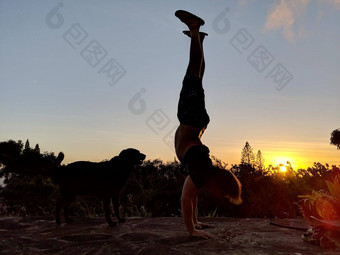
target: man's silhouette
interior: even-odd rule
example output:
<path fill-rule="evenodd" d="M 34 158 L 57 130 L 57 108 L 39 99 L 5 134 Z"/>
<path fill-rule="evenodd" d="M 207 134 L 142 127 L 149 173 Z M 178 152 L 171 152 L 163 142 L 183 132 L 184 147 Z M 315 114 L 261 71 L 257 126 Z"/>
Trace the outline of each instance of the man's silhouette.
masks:
<path fill-rule="evenodd" d="M 203 188 L 218 197 L 228 197 L 232 203 L 241 204 L 241 185 L 237 178 L 230 172 L 224 169 L 220 169 L 212 165 L 212 162 L 209 156 L 209 149 L 201 141 L 201 137 L 206 129 L 210 119 L 205 108 L 205 101 L 204 90 L 202 86 L 202 79 L 204 74 L 205 64 L 202 44 L 204 39 L 207 34 L 199 31 L 200 27 L 205 23 L 202 19 L 186 11 L 178 10 L 175 14 L 180 20 L 188 26 L 189 30 L 183 32 L 191 38 L 189 64 L 184 78 L 178 106 L 178 117 L 180 124 L 175 135 L 175 146 L 177 157 L 181 161 L 182 167 L 188 171 L 188 175 L 185 180 L 183 187 L 181 201 L 182 213 L 185 225 L 188 231 L 192 235 L 207 238 L 213 238 L 213 234 L 199 230 L 210 225 L 198 223 L 196 213 L 198 192 Z"/>

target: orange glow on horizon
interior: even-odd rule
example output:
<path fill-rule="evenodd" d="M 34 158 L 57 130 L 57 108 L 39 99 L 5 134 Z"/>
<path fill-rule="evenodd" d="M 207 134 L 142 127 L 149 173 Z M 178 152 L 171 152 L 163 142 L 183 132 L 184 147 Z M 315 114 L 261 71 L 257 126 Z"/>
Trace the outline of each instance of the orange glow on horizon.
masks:
<path fill-rule="evenodd" d="M 277 144 L 263 148 L 263 146 L 260 146 L 265 160 L 265 164 L 267 167 L 271 164 L 274 168 L 280 165 L 280 164 L 289 166 L 289 163 L 295 172 L 299 169 L 307 169 L 313 166 L 315 162 L 319 162 L 324 165 L 327 163 L 330 165 L 339 165 L 338 160 L 337 151 L 328 144 L 320 143 L 298 143 L 282 142 Z"/>
<path fill-rule="evenodd" d="M 280 166 L 280 170 L 283 172 L 286 172 L 281 170 L 281 167 L 284 167 L 286 171 L 287 170 L 286 165 L 288 165 L 290 164 L 294 170 L 298 170 L 296 169 L 304 167 L 303 166 L 300 162 L 302 161 L 295 159 L 293 159 L 295 158 L 289 155 L 283 155 L 281 156 L 273 156 L 269 158 L 268 163 L 268 164 L 274 166 L 272 167 Z"/>
<path fill-rule="evenodd" d="M 289 166 L 289 165 L 294 169 L 292 170 L 296 171 L 299 169 L 305 169 L 305 170 L 309 167 L 313 166 L 313 162 L 310 160 L 301 156 L 293 155 L 282 153 L 282 154 L 278 156 L 274 155 L 268 155 L 266 159 L 265 157 L 266 162 L 265 162 L 267 166 L 271 165 L 274 167 Z"/>

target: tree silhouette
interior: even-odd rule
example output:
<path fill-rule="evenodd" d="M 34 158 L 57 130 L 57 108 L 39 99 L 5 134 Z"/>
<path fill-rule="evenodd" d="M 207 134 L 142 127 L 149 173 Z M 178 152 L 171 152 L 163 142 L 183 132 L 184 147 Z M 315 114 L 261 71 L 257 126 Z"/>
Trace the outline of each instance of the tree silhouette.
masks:
<path fill-rule="evenodd" d="M 255 158 L 252 147 L 250 146 L 248 142 L 247 141 L 241 153 L 241 164 L 247 164 L 253 166 L 254 164 Z"/>
<path fill-rule="evenodd" d="M 265 168 L 264 163 L 265 161 L 262 155 L 262 153 L 259 149 L 256 155 L 256 159 L 255 163 L 257 170 L 263 171 Z"/>
<path fill-rule="evenodd" d="M 340 150 L 340 129 L 335 129 L 337 130 L 334 130 L 331 134 L 330 142 L 331 144 L 336 146 L 338 150 L 339 148 Z"/>
<path fill-rule="evenodd" d="M 31 149 L 30 148 L 30 144 L 28 139 L 27 138 L 24 149 L 27 150 Z"/>
<path fill-rule="evenodd" d="M 47 153 L 41 154 L 38 144 L 35 149 L 30 148 L 29 140 L 26 140 L 25 147 L 21 141 L 16 142 L 12 140 L 0 142 L 0 178 L 2 178 L 4 186 L 0 190 L 0 201 L 4 201 L 6 205 L 15 208 L 19 205 L 19 208 L 25 208 L 24 213 L 46 215 L 53 211 L 54 205 L 53 201 L 56 188 L 51 182 L 49 178 L 49 171 L 55 167 L 55 162 L 56 158 L 53 153 Z"/>
<path fill-rule="evenodd" d="M 39 154 L 40 153 L 40 149 L 39 144 L 36 144 L 35 149 L 34 147 L 34 152 Z"/>

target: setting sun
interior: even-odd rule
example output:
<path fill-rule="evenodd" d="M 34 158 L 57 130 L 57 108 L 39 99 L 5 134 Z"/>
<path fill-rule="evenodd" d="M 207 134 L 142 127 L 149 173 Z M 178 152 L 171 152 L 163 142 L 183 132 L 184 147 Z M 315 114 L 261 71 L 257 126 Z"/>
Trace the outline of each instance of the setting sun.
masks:
<path fill-rule="evenodd" d="M 296 170 L 301 167 L 304 167 L 303 163 L 302 165 L 303 159 L 300 157 L 295 155 L 295 156 L 290 153 L 284 153 L 280 152 L 280 155 L 276 155 L 273 153 L 268 153 L 268 163 L 273 165 L 274 166 L 279 166 L 281 172 L 286 172 L 287 170 L 286 166 L 289 165 L 291 165 L 294 170 Z M 282 166 L 282 170 L 281 168 Z"/>
<path fill-rule="evenodd" d="M 283 165 L 284 166 L 280 166 L 280 171 L 284 173 L 285 172 L 287 171 L 287 167 Z"/>

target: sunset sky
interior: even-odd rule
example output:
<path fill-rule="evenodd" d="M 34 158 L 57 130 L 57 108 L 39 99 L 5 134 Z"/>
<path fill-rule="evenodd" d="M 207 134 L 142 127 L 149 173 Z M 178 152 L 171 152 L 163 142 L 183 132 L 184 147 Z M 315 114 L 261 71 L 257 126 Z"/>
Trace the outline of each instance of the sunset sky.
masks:
<path fill-rule="evenodd" d="M 174 15 L 176 10 L 183 9 L 197 14 L 207 22 L 200 30 L 209 34 L 204 43 L 206 58 L 206 70 L 203 82 L 206 94 L 206 105 L 211 121 L 202 140 L 210 149 L 212 155 L 230 164 L 239 164 L 242 148 L 248 140 L 255 153 L 261 149 L 266 163 L 276 165 L 290 160 L 294 168 L 312 166 L 314 161 L 340 165 L 340 151 L 329 142 L 331 132 L 340 126 L 340 0 L 298 0 L 264 1 L 257 0 L 229 1 L 223 0 L 190 1 L 90 0 L 56 1 L 34 0 L 30 1 L 0 0 L 0 141 L 29 139 L 32 147 L 39 143 L 41 150 L 57 153 L 62 150 L 65 155 L 64 163 L 80 160 L 100 161 L 117 155 L 123 148 L 134 147 L 146 154 L 148 159 L 160 158 L 165 161 L 174 160 L 173 135 L 179 123 L 176 116 L 178 97 L 188 60 L 190 39 L 181 33 L 187 28 Z"/>

